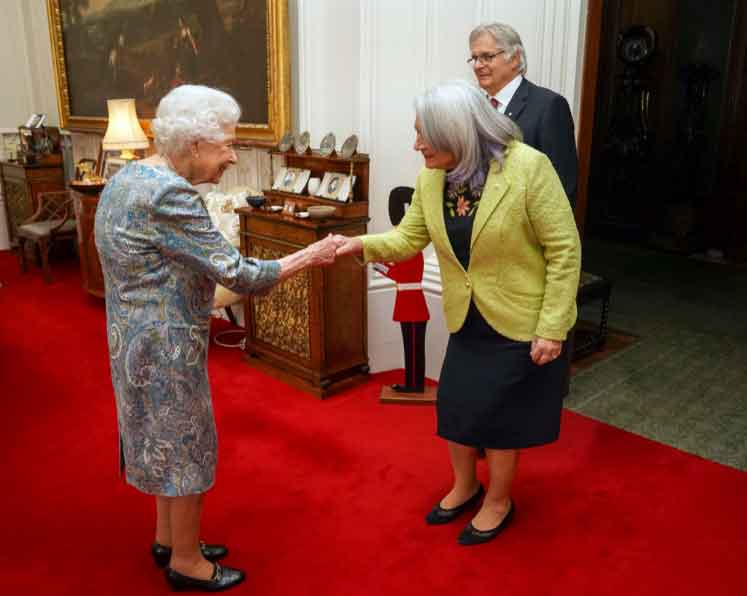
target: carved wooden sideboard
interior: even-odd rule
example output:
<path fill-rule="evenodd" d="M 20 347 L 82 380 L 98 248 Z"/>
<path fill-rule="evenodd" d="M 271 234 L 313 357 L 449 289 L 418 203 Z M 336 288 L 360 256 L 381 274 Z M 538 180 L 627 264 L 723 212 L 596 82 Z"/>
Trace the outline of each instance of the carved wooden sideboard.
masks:
<path fill-rule="evenodd" d="M 266 296 L 250 296 L 245 303 L 246 354 L 249 364 L 319 397 L 325 397 L 337 390 L 367 377 L 369 370 L 367 348 L 367 270 L 352 257 L 339 258 L 332 266 L 306 269 L 276 286 Z M 239 208 L 242 254 L 262 259 L 276 259 L 296 251 L 332 233 L 353 236 L 365 233 L 368 220 L 368 156 L 359 154 L 351 159 L 356 178 L 353 201 L 345 203 L 310 196 L 267 190 L 263 193 L 270 204 L 281 205 L 287 200 L 293 201 L 300 210 L 309 205 L 331 205 L 337 209 L 335 216 L 327 219 L 303 219 L 262 209 Z M 308 155 L 287 154 L 287 166 L 310 169 L 313 177 L 321 177 L 324 172 L 350 173 L 351 160 Z"/>
<path fill-rule="evenodd" d="M 65 185 L 62 165 L 26 165 L 12 162 L 2 161 L 0 165 L 0 173 L 2 180 L 2 188 L 6 206 L 9 236 L 11 243 L 15 242 L 17 226 L 33 214 L 38 206 L 37 195 L 42 192 L 65 190 Z"/>

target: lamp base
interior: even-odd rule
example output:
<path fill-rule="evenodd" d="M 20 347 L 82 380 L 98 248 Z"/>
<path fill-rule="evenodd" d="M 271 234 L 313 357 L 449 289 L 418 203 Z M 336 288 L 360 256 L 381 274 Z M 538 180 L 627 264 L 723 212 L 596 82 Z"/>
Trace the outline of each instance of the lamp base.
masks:
<path fill-rule="evenodd" d="M 133 160 L 137 159 L 137 156 L 132 150 L 126 149 L 122 150 L 121 149 L 120 157 L 121 159 L 128 160 Z"/>

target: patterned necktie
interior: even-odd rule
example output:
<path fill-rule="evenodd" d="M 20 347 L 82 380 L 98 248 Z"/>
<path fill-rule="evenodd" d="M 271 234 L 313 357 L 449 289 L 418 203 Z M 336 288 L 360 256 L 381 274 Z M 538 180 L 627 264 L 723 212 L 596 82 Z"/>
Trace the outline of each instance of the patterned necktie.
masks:
<path fill-rule="evenodd" d="M 496 98 L 492 97 L 489 98 L 490 102 L 495 109 L 499 109 L 501 105 L 501 104 Z"/>

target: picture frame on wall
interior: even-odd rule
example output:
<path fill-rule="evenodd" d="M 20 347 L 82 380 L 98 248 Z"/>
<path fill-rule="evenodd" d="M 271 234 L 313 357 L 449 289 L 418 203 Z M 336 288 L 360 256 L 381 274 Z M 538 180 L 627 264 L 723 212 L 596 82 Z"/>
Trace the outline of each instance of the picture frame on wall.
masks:
<path fill-rule="evenodd" d="M 288 32 L 288 0 L 217 1 L 193 0 L 151 0 L 147 2 L 47 0 L 58 103 L 62 127 L 75 132 L 105 132 L 107 120 L 107 98 L 135 98 L 137 112 L 146 131 L 160 99 L 174 87 L 184 83 L 201 84 L 221 89 L 232 95 L 243 109 L 237 132 L 237 140 L 257 145 L 274 146 L 291 125 L 290 70 Z"/>

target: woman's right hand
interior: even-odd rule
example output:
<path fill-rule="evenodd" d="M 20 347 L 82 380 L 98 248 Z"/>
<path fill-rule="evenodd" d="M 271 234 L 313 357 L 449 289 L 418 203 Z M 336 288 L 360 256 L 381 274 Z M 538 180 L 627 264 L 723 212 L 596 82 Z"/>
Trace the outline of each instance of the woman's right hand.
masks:
<path fill-rule="evenodd" d="M 333 238 L 337 246 L 336 255 L 339 257 L 354 254 L 359 254 L 363 252 L 363 244 L 360 238 L 356 237 L 349 237 L 337 234 Z"/>
<path fill-rule="evenodd" d="M 336 255 L 336 251 L 338 244 L 331 234 L 325 238 L 307 246 L 307 247 L 277 260 L 280 266 L 280 280 L 284 280 L 299 271 L 307 267 L 329 265 L 334 262 Z"/>
<path fill-rule="evenodd" d="M 333 263 L 335 259 L 336 251 L 338 245 L 333 236 L 330 234 L 325 238 L 307 246 L 306 250 L 310 266 L 328 265 Z"/>

